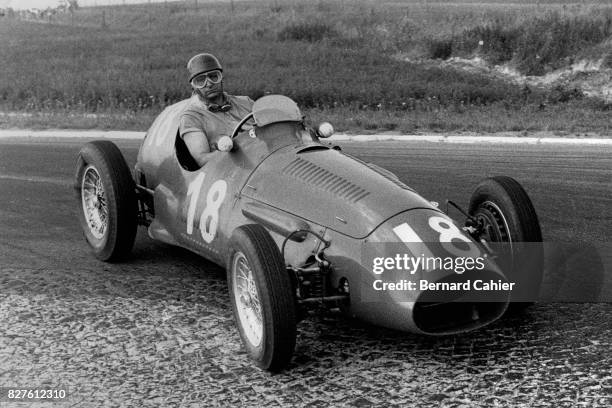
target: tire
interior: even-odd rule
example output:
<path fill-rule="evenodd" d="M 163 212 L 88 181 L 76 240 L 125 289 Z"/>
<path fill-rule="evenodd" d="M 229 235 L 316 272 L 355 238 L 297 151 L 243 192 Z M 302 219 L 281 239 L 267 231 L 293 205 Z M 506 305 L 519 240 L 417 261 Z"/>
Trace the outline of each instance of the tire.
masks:
<path fill-rule="evenodd" d="M 84 145 L 78 155 L 76 170 L 75 187 L 79 208 L 78 212 L 80 222 L 86 241 L 92 249 L 95 257 L 103 261 L 113 262 L 126 258 L 133 246 L 137 229 L 137 201 L 134 181 L 123 156 L 115 144 L 109 141 L 94 141 Z"/>
<path fill-rule="evenodd" d="M 243 342 L 249 355 L 260 368 L 274 372 L 280 371 L 289 364 L 295 347 L 296 339 L 296 315 L 294 290 L 278 247 L 265 228 L 256 224 L 238 227 L 232 235 L 227 269 L 229 290 L 235 319 Z M 246 305 L 245 295 L 249 297 Z"/>
<path fill-rule="evenodd" d="M 534 207 L 528 195 L 519 183 L 512 178 L 504 176 L 497 176 L 483 180 L 478 184 L 471 198 L 468 210 L 469 214 L 485 224 L 487 232 L 483 235 L 486 241 L 510 243 L 510 250 L 506 252 L 502 263 L 506 266 L 505 271 L 511 277 L 516 278 L 519 284 L 521 300 L 536 300 L 541 285 L 543 273 L 543 249 L 541 244 L 536 244 L 542 242 L 542 235 L 538 218 Z M 534 303 L 533 301 L 512 302 L 508 310 L 512 312 L 519 311 Z"/>

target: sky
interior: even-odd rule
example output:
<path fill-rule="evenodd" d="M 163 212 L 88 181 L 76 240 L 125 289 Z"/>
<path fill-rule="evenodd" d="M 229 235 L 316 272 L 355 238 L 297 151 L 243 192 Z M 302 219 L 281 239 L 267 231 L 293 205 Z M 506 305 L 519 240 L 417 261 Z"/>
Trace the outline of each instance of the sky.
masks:
<path fill-rule="evenodd" d="M 10 7 L 14 9 L 29 9 L 33 8 L 44 9 L 48 7 L 54 8 L 60 4 L 60 0 L 0 0 L 0 8 L 6 8 Z M 128 3 L 146 3 L 150 0 L 78 0 L 78 4 L 82 6 L 107 5 Z M 162 2 L 166 0 L 151 0 L 151 2 Z"/>

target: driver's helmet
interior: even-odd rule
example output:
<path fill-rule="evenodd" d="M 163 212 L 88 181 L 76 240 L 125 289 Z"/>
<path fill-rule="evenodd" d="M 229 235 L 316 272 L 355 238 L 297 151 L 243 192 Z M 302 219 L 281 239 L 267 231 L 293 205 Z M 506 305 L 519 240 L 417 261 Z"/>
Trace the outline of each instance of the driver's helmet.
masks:
<path fill-rule="evenodd" d="M 188 61 L 187 66 L 190 75 L 189 79 L 190 83 L 193 78 L 202 73 L 214 70 L 218 70 L 222 71 L 222 67 L 218 59 L 214 55 L 206 53 L 202 53 L 194 56 Z"/>

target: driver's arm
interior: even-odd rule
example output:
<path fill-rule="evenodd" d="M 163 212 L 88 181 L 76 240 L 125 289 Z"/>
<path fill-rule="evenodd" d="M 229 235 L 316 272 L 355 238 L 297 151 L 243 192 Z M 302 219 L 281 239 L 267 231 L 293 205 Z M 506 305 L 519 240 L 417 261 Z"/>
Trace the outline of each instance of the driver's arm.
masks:
<path fill-rule="evenodd" d="M 199 166 L 204 166 L 212 157 L 213 153 L 210 148 L 208 140 L 204 132 L 200 131 L 189 131 L 183 135 L 183 139 L 191 155 L 195 160 Z"/>

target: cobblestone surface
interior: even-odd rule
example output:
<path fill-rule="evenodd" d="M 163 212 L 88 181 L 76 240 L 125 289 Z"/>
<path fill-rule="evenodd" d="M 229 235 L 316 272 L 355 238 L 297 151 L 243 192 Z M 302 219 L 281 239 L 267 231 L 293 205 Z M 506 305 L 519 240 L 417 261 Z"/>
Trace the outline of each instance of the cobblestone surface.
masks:
<path fill-rule="evenodd" d="M 232 317 L 223 270 L 181 249 L 155 244 L 140 236 L 133 261 L 115 266 L 94 261 L 82 246 L 69 255 L 54 241 L 46 242 L 44 254 L 31 250 L 26 263 L 32 266 L 24 270 L 23 261 L 3 263 L 0 272 L 0 314 L 3 324 L 0 333 L 0 383 L 6 386 L 68 385 L 73 397 L 65 406 L 117 407 L 160 406 L 325 406 L 438 405 L 448 407 L 473 406 L 507 406 L 604 407 L 612 405 L 611 304 L 550 304 L 536 306 L 523 315 L 505 319 L 482 330 L 458 336 L 432 338 L 386 330 L 353 321 L 336 314 L 310 318 L 300 324 L 298 346 L 290 369 L 274 376 L 253 367 L 242 348 Z M 2 260 L 12 259 L 11 253 L 23 255 L 23 248 L 8 244 Z"/>

